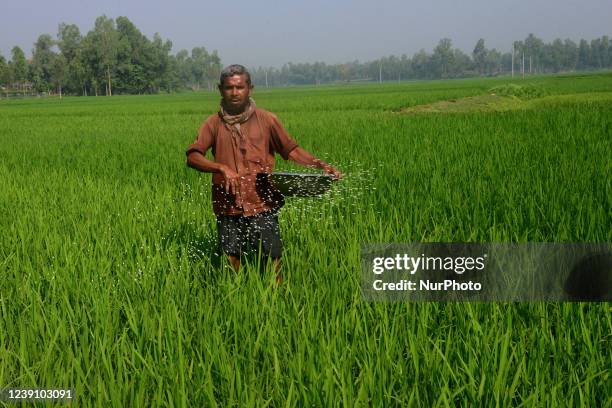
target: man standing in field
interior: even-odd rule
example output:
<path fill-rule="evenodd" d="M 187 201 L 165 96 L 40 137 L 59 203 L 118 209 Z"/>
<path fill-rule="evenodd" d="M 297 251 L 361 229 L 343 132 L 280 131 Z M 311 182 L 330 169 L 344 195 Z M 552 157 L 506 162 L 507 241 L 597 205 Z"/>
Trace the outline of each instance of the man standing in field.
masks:
<path fill-rule="evenodd" d="M 341 173 L 333 167 L 302 149 L 286 131 L 275 115 L 257 107 L 250 96 L 253 87 L 249 73 L 243 65 L 230 65 L 222 70 L 218 87 L 222 98 L 219 112 L 212 115 L 201 126 L 197 139 L 187 150 L 187 165 L 199 171 L 212 173 L 212 190 L 213 210 L 217 217 L 217 226 L 220 243 L 234 270 L 240 269 L 240 259 L 249 245 L 254 249 L 261 248 L 262 255 L 272 259 L 275 265 L 277 285 L 282 282 L 281 267 L 282 244 L 278 222 L 278 211 L 284 204 L 283 197 L 271 186 L 267 177 L 257 177 L 258 173 L 273 173 L 276 153 L 301 165 L 321 169 L 337 178 L 341 177 Z M 206 152 L 212 148 L 214 161 L 205 157 Z"/>

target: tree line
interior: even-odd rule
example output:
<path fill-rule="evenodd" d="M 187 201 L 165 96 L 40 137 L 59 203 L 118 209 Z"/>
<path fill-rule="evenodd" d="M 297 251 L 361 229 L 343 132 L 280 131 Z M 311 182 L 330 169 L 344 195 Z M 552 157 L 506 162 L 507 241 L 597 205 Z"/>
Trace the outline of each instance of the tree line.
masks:
<path fill-rule="evenodd" d="M 94 28 L 83 36 L 77 25 L 60 23 L 55 40 L 49 33 L 40 35 L 34 45 L 31 58 L 27 60 L 23 50 L 16 46 L 12 48 L 10 62 L 0 55 L 0 84 L 7 94 L 9 90 L 16 92 L 34 91 L 44 93 L 87 95 L 139 94 L 147 93 L 172 92 L 185 88 L 198 89 L 205 87 L 212 88 L 220 73 L 221 61 L 216 51 L 209 53 L 205 47 L 194 47 L 190 53 L 182 49 L 175 55 L 171 55 L 172 42 L 161 38 L 157 33 L 150 40 L 126 17 L 119 17 L 115 20 L 102 15 L 95 20 Z"/>
<path fill-rule="evenodd" d="M 206 89 L 213 90 L 223 66 L 217 51 L 208 52 L 204 46 L 192 48 L 191 53 L 183 49 L 172 55 L 172 42 L 161 38 L 157 33 L 150 40 L 126 17 L 110 18 L 102 15 L 95 20 L 94 27 L 84 36 L 75 24 L 60 24 L 55 38 L 48 34 L 39 35 L 29 60 L 21 48 L 13 47 L 10 61 L 0 55 L 0 86 L 4 93 L 29 92 L 88 95 L 138 94 Z M 505 52 L 487 48 L 484 39 L 479 39 L 470 55 L 454 47 L 448 38 L 441 39 L 431 53 L 422 49 L 410 57 L 405 54 L 398 56 L 393 55 L 366 62 L 355 61 L 341 64 L 311 63 L 286 63 L 281 68 L 267 67 L 251 68 L 253 82 L 261 86 L 278 86 L 331 83 L 342 81 L 380 81 L 423 79 L 436 79 L 513 74 L 551 73 L 565 71 L 601 69 L 612 68 L 612 45 L 607 35 L 589 41 L 582 39 L 577 43 L 569 39 L 556 39 L 548 44 L 531 33 L 523 40 L 513 42 L 511 51 Z"/>
<path fill-rule="evenodd" d="M 393 81 L 419 79 L 438 79 L 505 75 L 509 74 L 520 75 L 540 73 L 554 73 L 566 71 L 607 69 L 612 68 L 612 44 L 609 37 L 605 36 L 589 41 L 582 39 L 577 43 L 569 39 L 556 39 L 548 44 L 531 33 L 523 40 L 513 42 L 511 51 L 505 52 L 487 48 L 484 39 L 479 39 L 470 55 L 452 46 L 452 41 L 447 38 L 441 39 L 431 53 L 422 49 L 410 57 L 405 54 L 398 56 L 393 55 L 366 62 L 355 61 L 342 64 L 329 65 L 322 62 L 293 64 L 287 63 L 279 69 L 275 68 L 258 67 L 252 71 L 254 82 L 260 85 L 277 86 L 296 84 L 316 84 L 340 81 Z"/>

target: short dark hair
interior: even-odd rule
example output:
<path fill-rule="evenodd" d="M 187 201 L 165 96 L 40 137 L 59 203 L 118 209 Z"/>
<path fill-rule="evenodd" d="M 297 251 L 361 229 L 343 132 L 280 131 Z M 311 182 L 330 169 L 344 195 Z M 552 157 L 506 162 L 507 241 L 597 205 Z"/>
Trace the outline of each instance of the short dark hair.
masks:
<path fill-rule="evenodd" d="M 225 78 L 230 77 L 236 75 L 245 75 L 247 84 L 251 87 L 251 78 L 250 74 L 246 68 L 242 65 L 237 64 L 233 64 L 226 67 L 221 71 L 220 76 L 220 81 L 218 85 L 223 86 Z"/>

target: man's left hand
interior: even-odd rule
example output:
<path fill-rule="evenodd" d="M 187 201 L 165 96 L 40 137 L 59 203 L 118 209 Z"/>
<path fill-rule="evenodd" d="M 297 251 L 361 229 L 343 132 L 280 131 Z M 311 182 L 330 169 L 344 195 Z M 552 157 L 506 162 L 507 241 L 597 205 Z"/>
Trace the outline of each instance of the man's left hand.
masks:
<path fill-rule="evenodd" d="M 332 175 L 334 180 L 337 180 L 343 177 L 343 174 L 335 168 L 332 166 L 328 164 L 327 164 L 323 167 L 323 171 L 327 174 Z"/>
<path fill-rule="evenodd" d="M 326 174 L 332 175 L 335 180 L 337 180 L 343 177 L 343 174 L 336 169 L 332 166 L 325 162 L 313 156 L 308 152 L 302 148 L 298 146 L 292 150 L 289 154 L 289 159 L 303 166 L 322 169 Z"/>

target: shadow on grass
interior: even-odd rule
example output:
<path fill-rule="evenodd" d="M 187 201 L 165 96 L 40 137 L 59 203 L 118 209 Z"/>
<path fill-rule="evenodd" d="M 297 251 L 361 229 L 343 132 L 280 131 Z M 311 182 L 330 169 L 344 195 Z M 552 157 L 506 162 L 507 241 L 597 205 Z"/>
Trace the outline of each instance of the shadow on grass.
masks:
<path fill-rule="evenodd" d="M 218 242 L 216 229 L 206 225 L 198 227 L 192 223 L 183 223 L 171 226 L 162 237 L 164 244 L 164 248 L 168 249 L 174 246 L 178 247 L 176 254 L 179 259 L 186 255 L 188 261 L 191 267 L 202 272 L 201 276 L 205 283 L 214 283 L 219 277 L 223 270 L 224 263 L 221 249 Z"/>
<path fill-rule="evenodd" d="M 216 229 L 205 225 L 199 228 L 189 223 L 183 223 L 174 226 L 163 235 L 164 249 L 169 249 L 174 245 L 178 246 L 177 258 L 181 258 L 185 253 L 191 267 L 201 272 L 201 277 L 204 285 L 215 284 L 220 277 L 231 270 L 226 256 L 222 250 L 219 243 Z M 251 249 L 248 253 L 241 256 L 241 274 L 256 269 L 263 278 L 266 271 L 268 261 L 267 257 L 261 255 L 260 251 Z"/>

